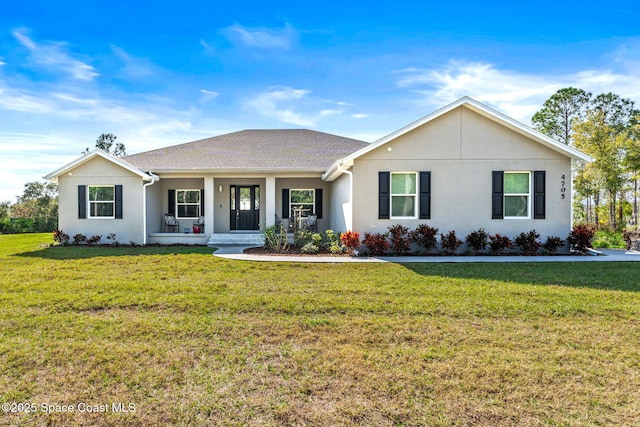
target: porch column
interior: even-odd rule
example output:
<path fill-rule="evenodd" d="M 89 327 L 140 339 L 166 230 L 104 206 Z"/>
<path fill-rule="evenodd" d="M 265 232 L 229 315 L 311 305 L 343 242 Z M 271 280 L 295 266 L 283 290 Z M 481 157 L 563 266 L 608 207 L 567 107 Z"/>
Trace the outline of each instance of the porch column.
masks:
<path fill-rule="evenodd" d="M 276 194 L 275 176 L 265 176 L 265 194 L 266 198 L 265 215 L 265 223 L 266 227 L 275 226 L 276 204 L 275 198 Z"/>
<path fill-rule="evenodd" d="M 210 235 L 214 233 L 214 222 L 215 200 L 215 190 L 214 180 L 213 176 L 209 175 L 204 177 L 204 201 L 205 205 L 204 212 L 205 230 L 205 234 Z"/>

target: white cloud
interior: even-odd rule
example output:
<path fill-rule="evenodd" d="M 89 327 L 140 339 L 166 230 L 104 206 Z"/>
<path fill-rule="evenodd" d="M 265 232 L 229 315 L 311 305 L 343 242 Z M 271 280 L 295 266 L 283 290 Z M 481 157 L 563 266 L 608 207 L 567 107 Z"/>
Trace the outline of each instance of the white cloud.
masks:
<path fill-rule="evenodd" d="M 205 103 L 210 101 L 218 97 L 219 93 L 217 92 L 204 89 L 200 89 L 200 92 L 202 95 L 199 102 L 201 103 Z"/>
<path fill-rule="evenodd" d="M 237 24 L 226 28 L 223 32 L 227 37 L 235 41 L 238 41 L 246 46 L 267 49 L 289 49 L 297 38 L 297 32 L 291 26 L 287 25 L 282 29 L 253 29 L 244 27 Z"/>
<path fill-rule="evenodd" d="M 36 67 L 41 67 L 62 73 L 70 74 L 74 79 L 84 81 L 92 81 L 99 75 L 95 70 L 93 66 L 72 57 L 67 51 L 67 47 L 65 43 L 55 42 L 49 42 L 38 44 L 25 34 L 28 31 L 25 29 L 14 30 L 12 34 L 20 43 L 30 51 L 30 59 Z"/>
<path fill-rule="evenodd" d="M 357 114 L 352 114 L 351 117 L 357 119 L 364 119 L 370 117 L 370 114 L 359 113 Z"/>
<path fill-rule="evenodd" d="M 122 61 L 123 65 L 122 69 L 120 70 L 120 74 L 125 77 L 135 79 L 145 79 L 158 73 L 157 67 L 152 63 L 146 59 L 134 57 L 123 49 L 115 45 L 111 45 L 111 48 L 115 55 Z"/>
<path fill-rule="evenodd" d="M 269 91 L 261 93 L 249 101 L 247 105 L 251 108 L 269 117 L 285 123 L 301 126 L 312 127 L 316 126 L 317 122 L 326 117 L 343 113 L 342 109 L 326 108 L 322 108 L 323 105 L 330 104 L 339 104 L 337 102 L 313 98 L 309 98 L 310 91 L 303 89 L 295 89 L 288 87 L 273 87 Z M 307 112 L 297 112 L 293 110 L 305 110 Z"/>
<path fill-rule="evenodd" d="M 625 97 L 640 99 L 640 81 L 632 74 L 604 69 L 583 70 L 572 74 L 558 75 L 531 74 L 524 72 L 501 69 L 492 64 L 480 62 L 451 61 L 444 66 L 430 69 L 420 68 L 408 68 L 394 72 L 399 76 L 396 82 L 400 88 L 410 89 L 419 96 L 414 101 L 430 109 L 439 108 L 463 96 L 469 96 L 481 102 L 489 104 L 511 116 L 528 124 L 531 117 L 551 95 L 561 88 L 571 86 L 581 88 L 596 94 L 607 92 L 613 92 Z"/>

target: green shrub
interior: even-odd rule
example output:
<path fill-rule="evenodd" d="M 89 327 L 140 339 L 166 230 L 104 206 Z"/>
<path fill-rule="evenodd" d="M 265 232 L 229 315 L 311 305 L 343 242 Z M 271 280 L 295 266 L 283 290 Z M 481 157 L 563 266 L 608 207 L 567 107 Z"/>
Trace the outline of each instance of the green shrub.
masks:
<path fill-rule="evenodd" d="M 595 232 L 594 238 L 592 243 L 594 248 L 611 248 L 624 249 L 628 247 L 625 242 L 624 233 L 616 231 L 603 230 L 599 230 Z"/>
<path fill-rule="evenodd" d="M 301 248 L 301 252 L 307 254 L 317 254 L 319 251 L 319 247 L 313 243 L 311 242 L 310 242 L 306 244 Z"/>
<path fill-rule="evenodd" d="M 289 247 L 288 236 L 285 228 L 280 225 L 274 225 L 266 228 L 264 233 L 265 237 L 265 248 L 273 251 L 277 253 L 283 253 L 287 251 Z"/>

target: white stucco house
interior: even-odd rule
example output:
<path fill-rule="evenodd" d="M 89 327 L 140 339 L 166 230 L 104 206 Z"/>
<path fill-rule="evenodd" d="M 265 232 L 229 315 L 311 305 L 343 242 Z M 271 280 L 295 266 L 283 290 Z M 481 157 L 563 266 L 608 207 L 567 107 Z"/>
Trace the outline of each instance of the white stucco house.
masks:
<path fill-rule="evenodd" d="M 566 237 L 570 230 L 572 211 L 572 167 L 593 160 L 588 155 L 552 139 L 468 97 L 464 97 L 375 142 L 371 143 L 304 129 L 280 130 L 247 130 L 118 158 L 97 150 L 88 153 L 45 176 L 59 182 L 59 228 L 68 234 L 103 235 L 103 242 L 109 233 L 115 233 L 119 242 L 212 244 L 260 242 L 264 228 L 291 219 L 294 207 L 316 216 L 319 230 L 383 232 L 391 225 L 400 223 L 412 228 L 422 223 L 463 236 L 476 229 L 513 236 L 534 229 L 544 236 Z M 180 225 L 169 230 L 164 225 L 163 214 L 173 213 Z M 192 233 L 193 221 L 204 217 L 204 233 Z"/>

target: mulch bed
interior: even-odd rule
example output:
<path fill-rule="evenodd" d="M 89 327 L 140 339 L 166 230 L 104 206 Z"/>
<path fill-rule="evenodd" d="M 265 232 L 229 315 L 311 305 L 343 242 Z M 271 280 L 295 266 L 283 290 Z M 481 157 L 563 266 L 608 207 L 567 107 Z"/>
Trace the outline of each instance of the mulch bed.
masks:
<path fill-rule="evenodd" d="M 301 252 L 301 247 L 291 246 L 286 252 L 282 253 L 278 253 L 268 249 L 261 247 L 248 248 L 244 250 L 244 254 L 257 255 L 262 255 L 285 256 L 313 256 L 336 257 L 348 257 L 348 254 L 334 254 L 325 251 L 321 251 L 316 254 L 306 254 Z"/>

